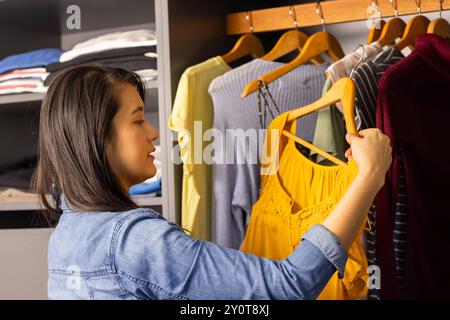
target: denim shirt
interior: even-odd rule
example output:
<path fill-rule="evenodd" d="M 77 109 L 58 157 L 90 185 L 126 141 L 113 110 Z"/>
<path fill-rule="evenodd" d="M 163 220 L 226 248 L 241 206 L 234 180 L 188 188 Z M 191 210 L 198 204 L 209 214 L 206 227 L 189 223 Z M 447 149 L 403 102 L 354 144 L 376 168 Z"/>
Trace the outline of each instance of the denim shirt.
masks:
<path fill-rule="evenodd" d="M 221 247 L 210 242 L 197 240 L 189 236 L 177 225 L 168 221 L 156 212 L 150 209 L 141 208 L 123 212 L 83 212 L 70 209 L 63 199 L 62 204 L 63 213 L 58 224 L 49 241 L 48 260 L 49 275 L 48 286 L 48 295 L 50 299 L 226 299 L 234 300 L 243 299 L 315 299 L 336 271 L 342 278 L 348 254 L 339 244 L 336 237 L 322 225 L 313 226 L 302 238 L 303 240 L 289 257 L 280 261 L 276 261 L 241 252 L 233 249 Z"/>

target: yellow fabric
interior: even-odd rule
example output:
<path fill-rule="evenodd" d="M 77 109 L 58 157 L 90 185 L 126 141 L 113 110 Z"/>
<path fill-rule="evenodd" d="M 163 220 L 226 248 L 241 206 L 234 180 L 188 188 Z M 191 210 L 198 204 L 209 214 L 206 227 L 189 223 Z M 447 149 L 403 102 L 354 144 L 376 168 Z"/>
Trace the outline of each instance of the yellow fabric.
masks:
<path fill-rule="evenodd" d="M 170 129 L 178 132 L 178 141 L 180 148 L 180 154 L 183 165 L 182 199 L 181 208 L 182 213 L 181 220 L 182 227 L 188 230 L 192 236 L 202 240 L 211 240 L 211 166 L 203 162 L 203 149 L 211 142 L 203 142 L 202 138 L 205 131 L 213 127 L 213 102 L 208 92 L 208 88 L 213 79 L 232 69 L 218 56 L 186 69 L 182 75 L 179 82 L 171 116 L 168 125 Z M 201 130 L 194 135 L 194 121 L 201 121 Z"/>
<path fill-rule="evenodd" d="M 253 206 L 250 221 L 241 251 L 276 260 L 287 258 L 299 244 L 302 236 L 310 227 L 323 221 L 333 209 L 350 185 L 359 170 L 354 162 L 350 162 L 347 168 L 335 166 L 321 166 L 309 160 L 298 151 L 294 141 L 281 134 L 283 128 L 295 134 L 296 120 L 291 123 L 287 123 L 287 112 L 273 119 L 267 133 L 264 151 L 271 161 L 263 166 L 261 178 L 262 182 L 260 198 Z M 337 300 L 359 299 L 364 297 L 367 293 L 367 261 L 365 253 L 360 242 L 356 239 L 349 251 L 349 255 L 343 279 L 339 279 L 337 271 L 333 276 L 317 299 Z M 360 233 L 364 230 L 362 226 Z"/>

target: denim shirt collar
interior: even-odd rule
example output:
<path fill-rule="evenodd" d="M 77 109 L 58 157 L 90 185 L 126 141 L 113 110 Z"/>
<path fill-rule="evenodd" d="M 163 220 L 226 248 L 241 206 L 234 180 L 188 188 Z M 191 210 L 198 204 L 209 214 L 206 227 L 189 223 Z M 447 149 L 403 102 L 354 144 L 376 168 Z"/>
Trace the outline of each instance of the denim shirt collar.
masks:
<path fill-rule="evenodd" d="M 73 211 L 73 209 L 69 207 L 69 206 L 63 194 L 61 194 L 60 199 L 60 207 L 64 212 L 64 213 L 68 211 Z"/>

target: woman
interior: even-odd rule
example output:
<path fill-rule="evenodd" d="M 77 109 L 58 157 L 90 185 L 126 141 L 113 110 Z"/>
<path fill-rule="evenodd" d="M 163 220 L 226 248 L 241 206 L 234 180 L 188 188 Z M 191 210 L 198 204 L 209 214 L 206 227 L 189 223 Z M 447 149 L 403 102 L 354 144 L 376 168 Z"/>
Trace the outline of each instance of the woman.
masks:
<path fill-rule="evenodd" d="M 303 236 L 300 244 L 286 260 L 273 261 L 194 239 L 184 233 L 180 227 L 168 221 L 151 209 L 138 208 L 127 195 L 129 187 L 154 175 L 156 171 L 151 154 L 154 150 L 153 142 L 158 138 L 158 131 L 144 120 L 144 88 L 138 77 L 124 70 L 93 66 L 84 66 L 71 69 L 58 76 L 49 87 L 41 109 L 38 154 L 38 163 L 34 177 L 34 184 L 49 218 L 60 219 L 49 243 L 48 263 L 49 267 L 48 294 L 51 299 L 314 299 L 337 270 L 343 274 L 347 257 L 346 251 L 352 243 L 377 192 L 384 183 L 384 177 L 391 161 L 391 150 L 388 139 L 377 129 L 361 130 L 360 137 L 347 136 L 351 148 L 346 155 L 352 156 L 359 168 L 358 174 L 343 198 L 323 223 L 313 227 Z M 47 194 L 53 195 L 53 202 L 46 199 Z"/>

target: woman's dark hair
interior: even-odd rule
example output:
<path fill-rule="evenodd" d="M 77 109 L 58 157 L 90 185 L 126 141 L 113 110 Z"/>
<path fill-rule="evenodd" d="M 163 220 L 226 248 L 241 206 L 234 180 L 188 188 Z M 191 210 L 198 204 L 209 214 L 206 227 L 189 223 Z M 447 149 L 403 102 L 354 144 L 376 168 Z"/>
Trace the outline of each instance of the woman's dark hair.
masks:
<path fill-rule="evenodd" d="M 60 203 L 61 194 L 64 194 L 65 201 L 79 210 L 88 211 L 123 211 L 138 207 L 121 189 L 119 183 L 111 169 L 106 156 L 105 145 L 112 133 L 112 121 L 119 109 L 120 93 L 123 85 L 129 84 L 135 86 L 143 101 L 145 97 L 145 87 L 137 75 L 122 69 L 94 65 L 75 67 L 62 72 L 51 83 L 43 101 L 40 117 L 38 144 L 38 160 L 32 181 L 33 186 L 43 206 L 45 217 L 49 223 L 56 222 L 61 212 Z M 51 201 L 46 197 L 51 194 Z"/>

